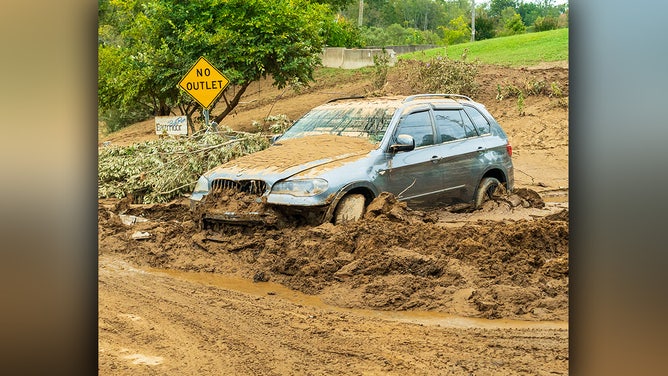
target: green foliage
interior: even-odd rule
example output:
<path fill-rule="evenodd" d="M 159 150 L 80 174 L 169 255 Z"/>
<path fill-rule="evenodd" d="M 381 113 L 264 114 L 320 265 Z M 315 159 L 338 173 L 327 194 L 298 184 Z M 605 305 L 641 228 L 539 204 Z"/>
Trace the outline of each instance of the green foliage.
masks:
<path fill-rule="evenodd" d="M 219 122 L 236 106 L 248 85 L 255 80 L 270 75 L 280 89 L 293 82 L 310 82 L 324 44 L 323 27 L 331 14 L 327 5 L 315 4 L 307 0 L 209 0 L 193 1 L 167 0 L 101 0 L 98 34 L 98 91 L 100 112 L 129 108 L 145 111 L 147 115 L 166 115 L 175 107 L 190 118 L 199 106 L 176 86 L 180 80 L 200 56 L 204 56 L 230 79 L 231 84 L 223 94 L 226 105 L 220 114 L 212 113 L 212 118 Z"/>
<path fill-rule="evenodd" d="M 557 106 L 560 107 L 564 108 L 568 108 L 568 97 L 564 94 L 563 90 L 559 85 L 559 84 L 555 82 L 551 82 L 548 96 L 551 98 L 557 98 Z"/>
<path fill-rule="evenodd" d="M 125 147 L 105 147 L 100 149 L 98 155 L 98 198 L 112 197 L 121 198 L 132 195 L 141 203 L 151 203 L 166 202 L 180 195 L 190 193 L 200 175 L 218 165 L 234 158 L 264 149 L 269 145 L 267 137 L 260 133 L 241 133 L 228 131 L 219 133 L 200 133 L 194 137 L 175 139 L 163 139 L 141 143 Z"/>
<path fill-rule="evenodd" d="M 478 72 L 478 62 L 469 63 L 465 61 L 465 55 L 464 53 L 461 60 L 454 60 L 442 56 L 438 56 L 426 62 L 411 60 L 400 60 L 397 65 L 399 70 L 405 70 L 407 79 L 416 92 L 449 93 L 460 94 L 474 97 L 478 90 L 478 85 L 475 80 Z"/>
<path fill-rule="evenodd" d="M 105 124 L 106 132 L 109 133 L 114 132 L 119 130 L 128 124 L 139 122 L 147 119 L 145 112 L 129 107 L 121 107 L 118 109 L 109 109 L 102 111 L 98 114 L 98 120 Z"/>
<path fill-rule="evenodd" d="M 523 66 L 532 65 L 542 62 L 559 61 L 568 60 L 568 29 L 562 29 L 497 38 L 448 46 L 446 56 L 451 57 L 459 57 L 466 49 L 470 57 L 487 64 L 492 64 L 516 66 Z M 418 52 L 397 56 L 400 61 L 404 59 L 410 59 L 426 61 L 443 54 L 443 48 L 435 48 Z"/>
<path fill-rule="evenodd" d="M 375 90 L 379 90 L 383 88 L 387 81 L 387 76 L 389 69 L 390 56 L 383 48 L 383 53 L 378 55 L 373 55 L 374 67 L 373 87 Z"/>
<path fill-rule="evenodd" d="M 331 8 L 335 10 L 339 10 L 343 9 L 356 1 L 357 0 L 313 0 L 313 2 L 322 4 L 326 4 L 330 5 Z"/>
<path fill-rule="evenodd" d="M 437 34 L 430 30 L 423 31 L 412 28 L 405 28 L 398 24 L 393 24 L 385 28 L 373 27 L 368 27 L 362 28 L 362 35 L 366 46 L 371 46 L 382 47 L 392 45 L 408 45 L 431 44 L 439 44 L 442 40 Z"/>
<path fill-rule="evenodd" d="M 563 96 L 563 91 L 562 89 L 557 82 L 551 82 L 550 85 L 550 92 L 549 96 L 552 97 L 556 97 L 558 98 Z"/>
<path fill-rule="evenodd" d="M 359 28 L 343 17 L 339 17 L 333 21 L 325 24 L 324 28 L 325 42 L 327 46 L 334 47 L 343 47 L 350 48 L 363 47 L 364 42 Z"/>
<path fill-rule="evenodd" d="M 507 36 L 508 35 L 512 35 L 521 34 L 526 32 L 526 27 L 524 24 L 520 15 L 515 12 L 512 16 L 505 20 L 504 27 L 503 31 L 502 31 L 501 35 Z"/>
<path fill-rule="evenodd" d="M 383 16 L 387 23 L 385 24 L 399 24 L 405 27 L 420 30 L 430 30 L 435 31 L 439 25 L 443 25 L 448 21 L 445 18 L 445 5 L 441 2 L 430 0 L 388 0 L 383 7 Z"/>
<path fill-rule="evenodd" d="M 534 25 L 534 30 L 538 32 L 543 31 L 553 30 L 558 28 L 558 20 L 557 18 L 549 17 L 539 17 L 535 20 Z"/>
<path fill-rule="evenodd" d="M 524 106 L 524 96 L 522 92 L 520 92 L 518 96 L 517 103 L 518 114 L 521 116 L 523 116 L 525 115 Z"/>
<path fill-rule="evenodd" d="M 518 6 L 518 2 L 515 0 L 491 0 L 489 7 L 489 14 L 494 17 L 501 17 L 504 10 L 509 8 L 516 9 Z"/>
<path fill-rule="evenodd" d="M 518 5 L 516 9 L 517 13 L 521 16 L 523 22 L 526 26 L 533 25 L 536 19 L 542 16 L 545 12 L 543 7 L 539 4 L 531 2 L 523 2 Z"/>
<path fill-rule="evenodd" d="M 496 36 L 495 25 L 495 20 L 492 18 L 487 16 L 485 13 L 481 14 L 476 13 L 475 26 L 475 40 L 478 41 L 493 38 Z"/>
<path fill-rule="evenodd" d="M 460 15 L 458 18 L 453 19 L 449 22 L 448 27 L 442 27 L 442 29 L 444 36 L 445 45 L 449 46 L 451 45 L 465 42 L 470 41 L 471 29 L 464 17 Z"/>
<path fill-rule="evenodd" d="M 557 98 L 556 106 L 568 108 L 568 99 L 564 95 L 562 90 L 558 83 L 554 82 L 548 83 L 544 80 L 531 78 L 523 83 L 511 83 L 497 84 L 497 92 L 496 99 L 501 101 L 507 98 L 517 98 L 516 103 L 519 116 L 525 116 L 524 105 L 525 107 L 525 98 L 531 96 L 546 96 L 550 98 Z"/>

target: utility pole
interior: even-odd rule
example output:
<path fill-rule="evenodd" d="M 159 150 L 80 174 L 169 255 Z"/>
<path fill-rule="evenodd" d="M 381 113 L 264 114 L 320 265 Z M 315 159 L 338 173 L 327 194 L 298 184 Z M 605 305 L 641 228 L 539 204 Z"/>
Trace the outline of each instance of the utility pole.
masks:
<path fill-rule="evenodd" d="M 472 23 L 471 32 L 471 42 L 474 42 L 475 40 L 475 0 L 472 0 L 472 20 L 471 25 Z"/>
<path fill-rule="evenodd" d="M 360 0 L 359 3 L 358 23 L 358 27 L 362 27 L 363 21 L 363 16 L 364 0 Z"/>

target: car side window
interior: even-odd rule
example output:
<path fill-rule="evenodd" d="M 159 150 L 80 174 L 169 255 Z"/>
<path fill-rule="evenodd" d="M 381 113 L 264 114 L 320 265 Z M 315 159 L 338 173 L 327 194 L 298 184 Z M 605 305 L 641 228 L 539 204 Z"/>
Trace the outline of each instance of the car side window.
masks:
<path fill-rule="evenodd" d="M 434 110 L 435 123 L 440 137 L 439 142 L 445 142 L 457 140 L 469 137 L 478 136 L 470 119 L 460 110 Z"/>
<path fill-rule="evenodd" d="M 475 125 L 481 135 L 490 133 L 490 127 L 489 123 L 485 117 L 477 110 L 471 107 L 465 106 L 464 110 L 468 115 Z"/>
<path fill-rule="evenodd" d="M 396 135 L 405 134 L 412 136 L 415 140 L 415 146 L 418 147 L 428 145 L 432 145 L 434 142 L 433 127 L 432 129 L 431 119 L 428 111 L 421 111 L 403 116 L 399 123 L 398 129 Z"/>

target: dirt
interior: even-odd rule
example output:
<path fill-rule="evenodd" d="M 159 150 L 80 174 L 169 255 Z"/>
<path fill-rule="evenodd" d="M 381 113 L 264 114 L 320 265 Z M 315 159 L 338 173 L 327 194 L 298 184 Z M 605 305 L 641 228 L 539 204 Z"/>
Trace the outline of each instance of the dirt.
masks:
<path fill-rule="evenodd" d="M 295 165 L 326 159 L 338 159 L 356 156 L 361 157 L 376 147 L 372 143 L 362 138 L 350 137 L 343 142 L 340 137 L 333 135 L 314 135 L 308 137 L 308 143 L 292 139 L 282 140 L 271 147 L 255 153 L 251 156 L 244 156 L 230 162 L 228 167 L 242 171 L 251 170 L 273 165 L 276 172 L 282 172 Z"/>
<path fill-rule="evenodd" d="M 191 212 L 186 197 L 168 204 L 138 205 L 125 200 L 100 200 L 98 205 L 99 277 L 99 373 L 103 375 L 174 374 L 257 374 L 264 375 L 309 374 L 389 375 L 408 374 L 501 375 L 520 374 L 543 375 L 568 373 L 569 224 L 568 219 L 568 120 L 567 97 L 527 96 L 521 112 L 515 98 L 497 99 L 497 85 L 524 85 L 532 80 L 558 83 L 567 95 L 568 66 L 554 65 L 519 69 L 482 66 L 479 81 L 484 89 L 475 99 L 484 103 L 506 130 L 513 146 L 516 187 L 475 211 L 454 207 L 419 212 L 385 194 L 372 203 L 359 223 L 294 227 L 227 226 L 215 232 L 200 229 Z M 279 91 L 261 81 L 261 91 L 249 93 L 235 115 L 223 122 L 236 129 L 247 130 L 251 121 L 282 112 L 294 118 L 340 93 L 357 94 L 370 90 L 371 78 L 361 76 L 344 83 L 319 84 L 300 93 Z M 99 140 L 127 144 L 156 137 L 150 120 Z M 406 94 L 401 77 L 389 77 L 388 94 Z"/>

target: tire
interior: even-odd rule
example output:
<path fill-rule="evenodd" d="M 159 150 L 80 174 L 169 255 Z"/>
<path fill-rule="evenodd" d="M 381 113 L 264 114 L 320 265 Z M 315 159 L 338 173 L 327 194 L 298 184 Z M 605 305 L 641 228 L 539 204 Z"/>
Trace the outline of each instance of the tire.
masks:
<path fill-rule="evenodd" d="M 482 179 L 480 183 L 477 191 L 475 197 L 474 205 L 474 209 L 477 209 L 481 207 L 485 201 L 492 199 L 495 195 L 498 187 L 504 188 L 502 184 L 498 179 L 491 177 L 487 177 Z"/>
<path fill-rule="evenodd" d="M 340 224 L 352 222 L 359 220 L 363 216 L 365 209 L 365 197 L 361 194 L 348 194 L 341 199 L 337 205 L 334 213 L 333 220 L 334 224 L 338 225 Z"/>

